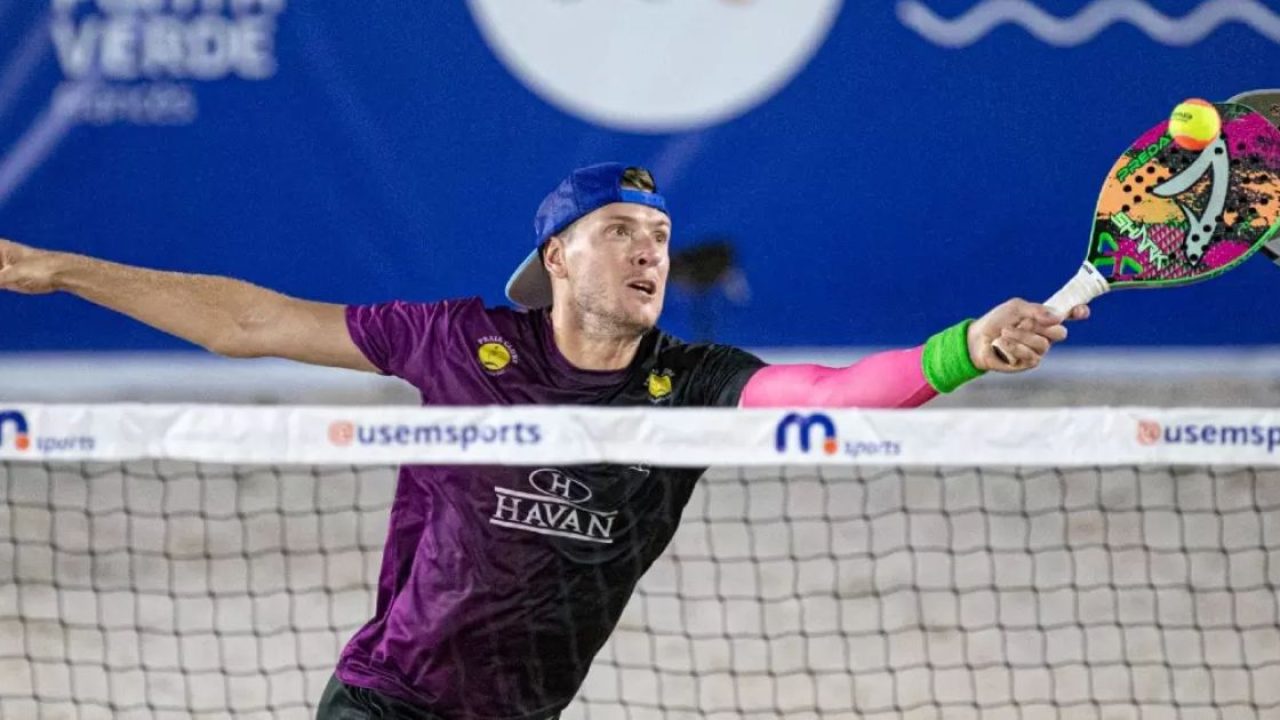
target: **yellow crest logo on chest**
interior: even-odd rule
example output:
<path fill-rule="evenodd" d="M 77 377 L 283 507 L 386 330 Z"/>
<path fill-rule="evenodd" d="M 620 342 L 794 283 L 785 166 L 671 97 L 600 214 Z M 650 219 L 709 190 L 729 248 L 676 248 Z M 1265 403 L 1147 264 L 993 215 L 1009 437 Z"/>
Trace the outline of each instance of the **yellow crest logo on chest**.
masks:
<path fill-rule="evenodd" d="M 477 358 L 484 369 L 490 373 L 499 373 L 506 369 L 513 361 L 518 362 L 518 358 L 511 345 L 501 338 L 492 336 L 480 338 L 480 344 L 477 350 Z"/>
<path fill-rule="evenodd" d="M 672 391 L 672 379 L 670 371 L 665 370 L 663 371 L 651 371 L 647 380 L 647 389 L 651 400 L 659 400 L 668 396 Z"/>

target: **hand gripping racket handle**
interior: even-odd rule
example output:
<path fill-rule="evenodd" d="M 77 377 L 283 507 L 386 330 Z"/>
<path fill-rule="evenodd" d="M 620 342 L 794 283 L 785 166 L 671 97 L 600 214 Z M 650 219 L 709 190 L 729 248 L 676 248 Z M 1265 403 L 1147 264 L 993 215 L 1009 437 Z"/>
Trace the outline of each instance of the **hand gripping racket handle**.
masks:
<path fill-rule="evenodd" d="M 1092 263 L 1085 261 L 1074 277 L 1044 303 L 1048 307 L 1060 316 L 1065 316 L 1075 306 L 1088 304 L 1093 299 L 1109 291 L 1110 287 L 1106 279 L 1095 267 Z"/>
<path fill-rule="evenodd" d="M 1065 317 L 1073 307 L 1087 304 L 1095 298 L 1109 291 L 1110 287 L 1105 277 L 1087 260 L 1082 265 L 1073 278 L 1052 296 L 1043 303 L 1059 316 Z M 1012 358 L 1001 345 L 1001 339 L 997 338 L 993 343 L 993 350 L 1002 362 L 1013 365 Z"/>

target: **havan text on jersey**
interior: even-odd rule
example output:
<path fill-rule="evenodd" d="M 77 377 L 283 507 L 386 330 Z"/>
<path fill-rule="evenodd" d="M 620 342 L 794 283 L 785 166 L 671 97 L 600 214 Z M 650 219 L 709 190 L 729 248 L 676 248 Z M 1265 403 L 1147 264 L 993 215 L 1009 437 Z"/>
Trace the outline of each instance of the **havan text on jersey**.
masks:
<path fill-rule="evenodd" d="M 537 492 L 533 493 L 499 487 L 495 487 L 495 508 L 488 522 L 499 526 L 608 545 L 613 542 L 612 532 L 618 513 L 593 510 L 583 506 L 593 498 L 592 490 L 584 483 L 558 469 L 542 468 L 533 471 L 528 478 L 530 484 Z"/>

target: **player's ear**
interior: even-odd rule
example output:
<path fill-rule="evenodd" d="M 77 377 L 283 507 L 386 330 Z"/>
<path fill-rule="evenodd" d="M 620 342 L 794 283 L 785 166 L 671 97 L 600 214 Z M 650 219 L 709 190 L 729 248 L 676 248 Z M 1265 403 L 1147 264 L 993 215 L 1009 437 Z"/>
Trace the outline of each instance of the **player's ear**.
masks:
<path fill-rule="evenodd" d="M 551 237 L 543 247 L 541 251 L 544 266 L 551 277 L 565 278 L 568 274 L 565 264 L 564 240 L 562 236 L 557 235 Z"/>

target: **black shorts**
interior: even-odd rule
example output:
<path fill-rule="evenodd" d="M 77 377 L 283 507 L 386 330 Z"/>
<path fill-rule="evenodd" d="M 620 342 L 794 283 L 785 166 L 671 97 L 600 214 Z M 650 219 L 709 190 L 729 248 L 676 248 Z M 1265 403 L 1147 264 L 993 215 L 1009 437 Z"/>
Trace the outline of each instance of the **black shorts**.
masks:
<path fill-rule="evenodd" d="M 327 684 L 317 709 L 316 720 L 446 720 L 423 708 L 370 689 L 348 685 L 340 681 L 336 676 L 332 676 Z"/>
<path fill-rule="evenodd" d="M 373 690 L 348 685 L 340 681 L 335 675 L 330 678 L 317 709 L 316 720 L 447 720 L 426 709 Z M 556 715 L 546 720 L 556 720 Z"/>

